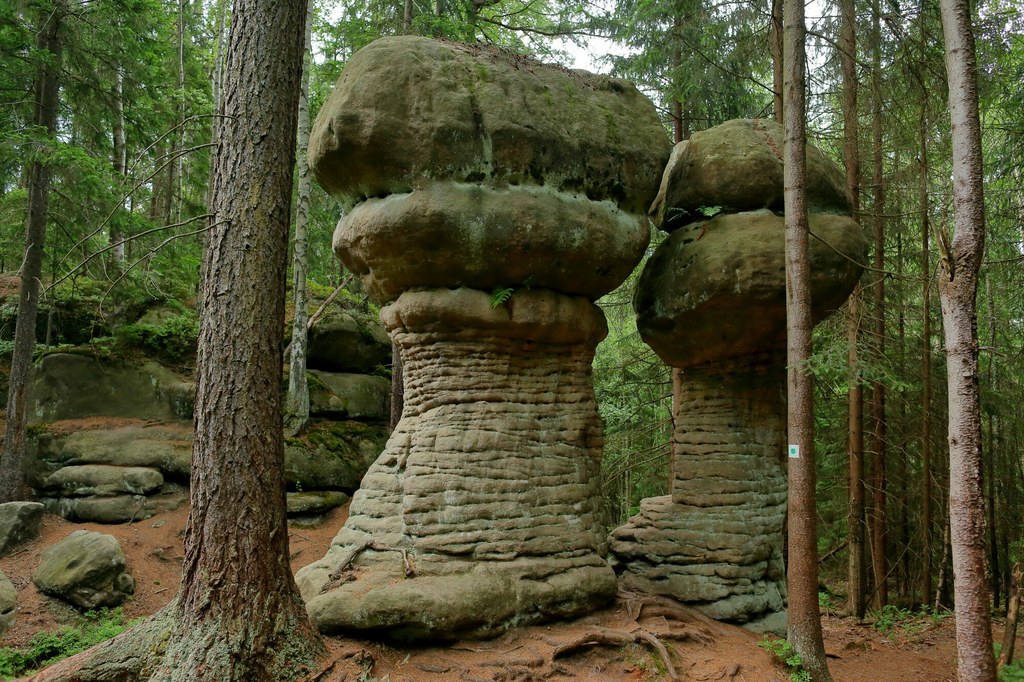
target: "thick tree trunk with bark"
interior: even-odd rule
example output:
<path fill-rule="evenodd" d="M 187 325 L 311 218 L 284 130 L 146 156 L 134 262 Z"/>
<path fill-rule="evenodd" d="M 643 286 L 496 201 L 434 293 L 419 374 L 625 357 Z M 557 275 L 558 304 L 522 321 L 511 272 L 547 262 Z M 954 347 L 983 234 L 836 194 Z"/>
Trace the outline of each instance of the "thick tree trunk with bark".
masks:
<path fill-rule="evenodd" d="M 813 383 L 807 365 L 812 350 L 809 242 L 806 183 L 805 73 L 805 25 L 803 0 L 784 0 L 784 114 L 785 138 L 784 153 L 786 272 L 789 475 L 788 532 L 788 639 L 802 659 L 813 682 L 831 681 L 824 650 L 818 603 L 818 562 L 816 524 L 816 479 L 814 446 Z"/>
<path fill-rule="evenodd" d="M 29 193 L 25 235 L 25 246 L 13 351 L 6 408 L 6 428 L 0 460 L 0 502 L 22 500 L 23 480 L 22 463 L 26 446 L 27 412 L 27 393 L 31 376 L 36 337 L 36 328 L 51 177 L 50 163 L 47 150 L 39 149 L 29 168 L 28 189 Z M 63 3 L 55 3 L 53 11 L 44 13 L 37 35 L 37 49 L 51 57 L 41 60 L 36 74 L 34 123 L 53 137 L 57 126 L 61 48 L 59 29 L 65 10 Z"/>
<path fill-rule="evenodd" d="M 211 178 L 212 222 L 203 264 L 195 436 L 191 474 L 191 510 L 186 535 L 182 585 L 174 613 L 175 623 L 165 656 L 151 680 L 270 681 L 294 674 L 312 663 L 321 650 L 319 639 L 307 616 L 289 568 L 284 493 L 280 379 L 288 232 L 305 5 L 305 0 L 237 0 L 232 17 L 223 88 L 223 114 Z"/>
<path fill-rule="evenodd" d="M 984 510 L 981 486 L 981 428 L 976 301 L 980 266 L 985 244 L 985 216 L 977 70 L 969 0 L 941 0 L 940 5 L 945 42 L 953 150 L 953 195 L 955 218 L 954 237 L 940 261 L 939 288 L 947 355 L 948 405 L 948 435 L 950 458 L 949 502 L 959 674 L 961 682 L 985 682 L 995 679 L 996 671 L 993 655 L 989 597 L 986 584 Z"/>

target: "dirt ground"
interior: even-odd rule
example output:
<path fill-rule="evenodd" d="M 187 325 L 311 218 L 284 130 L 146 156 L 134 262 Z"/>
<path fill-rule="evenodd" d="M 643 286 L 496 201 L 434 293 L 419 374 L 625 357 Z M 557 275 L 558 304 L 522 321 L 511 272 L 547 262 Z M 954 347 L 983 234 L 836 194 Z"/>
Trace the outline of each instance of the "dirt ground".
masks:
<path fill-rule="evenodd" d="M 622 595 L 614 606 L 580 620 L 521 628 L 492 641 L 466 641 L 444 646 L 402 647 L 342 638 L 329 638 L 330 659 L 309 682 L 335 682 L 360 680 L 446 682 L 528 682 L 536 680 L 630 681 L 671 679 L 664 656 L 681 679 L 750 682 L 787 681 L 788 675 L 771 655 L 756 646 L 762 637 L 741 628 L 704 619 L 691 611 L 674 607 L 664 600 L 646 600 L 638 595 Z M 43 549 L 81 528 L 112 534 L 119 539 L 136 582 L 136 595 L 123 607 L 127 618 L 148 615 L 168 603 L 178 588 L 187 510 L 182 508 L 130 525 L 75 524 L 51 515 L 44 516 L 41 538 L 0 560 L 0 566 L 19 591 L 16 623 L 0 642 L 0 646 L 23 646 L 39 631 L 56 629 L 69 617 L 70 608 L 40 594 L 30 580 Z M 955 680 L 955 640 L 953 618 L 923 619 L 881 633 L 869 624 L 857 624 L 854 620 L 826 614 L 823 623 L 829 663 L 836 682 L 941 682 Z M 338 508 L 319 528 L 290 528 L 292 569 L 296 569 L 322 557 L 348 512 Z"/>

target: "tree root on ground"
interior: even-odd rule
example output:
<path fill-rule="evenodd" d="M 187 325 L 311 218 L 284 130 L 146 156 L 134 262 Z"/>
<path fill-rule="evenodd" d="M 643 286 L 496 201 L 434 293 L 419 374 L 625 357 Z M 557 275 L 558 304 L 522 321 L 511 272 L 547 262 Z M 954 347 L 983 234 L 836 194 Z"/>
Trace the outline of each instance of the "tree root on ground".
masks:
<path fill-rule="evenodd" d="M 678 680 L 679 677 L 671 660 L 667 649 L 657 637 L 643 629 L 639 629 L 629 632 L 622 630 L 606 628 L 595 628 L 594 630 L 556 647 L 551 656 L 552 661 L 559 656 L 583 647 L 600 644 L 619 646 L 635 643 L 648 645 L 658 654 L 665 666 L 671 680 Z"/>
<path fill-rule="evenodd" d="M 173 624 L 173 603 L 121 634 L 76 655 L 58 662 L 27 678 L 24 682 L 130 682 L 147 679 L 162 658 Z"/>

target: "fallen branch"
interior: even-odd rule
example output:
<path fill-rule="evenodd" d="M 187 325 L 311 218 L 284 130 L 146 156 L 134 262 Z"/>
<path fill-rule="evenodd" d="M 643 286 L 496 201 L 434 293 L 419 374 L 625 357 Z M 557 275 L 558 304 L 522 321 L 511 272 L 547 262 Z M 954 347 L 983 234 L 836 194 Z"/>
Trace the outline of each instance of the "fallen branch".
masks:
<path fill-rule="evenodd" d="M 679 680 L 678 674 L 670 659 L 668 651 L 658 638 L 650 633 L 640 629 L 630 632 L 615 629 L 599 628 L 585 634 L 571 641 L 558 646 L 553 651 L 551 657 L 552 662 L 559 656 L 583 647 L 603 644 L 613 646 L 620 646 L 628 644 L 647 644 L 661 657 L 671 680 Z"/>

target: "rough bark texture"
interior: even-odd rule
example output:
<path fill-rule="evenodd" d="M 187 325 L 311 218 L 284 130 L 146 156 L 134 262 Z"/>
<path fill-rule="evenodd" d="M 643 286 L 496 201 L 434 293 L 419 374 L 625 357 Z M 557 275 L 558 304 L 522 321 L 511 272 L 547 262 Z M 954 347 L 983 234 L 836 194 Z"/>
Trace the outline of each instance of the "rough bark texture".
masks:
<path fill-rule="evenodd" d="M 786 592 L 782 571 L 782 539 L 786 492 L 786 480 L 779 462 L 785 442 L 783 396 L 785 331 L 785 226 L 784 219 L 767 209 L 782 196 L 782 127 L 769 120 L 732 121 L 702 132 L 675 147 L 652 212 L 663 228 L 674 230 L 649 259 L 633 296 L 640 335 L 666 363 L 683 370 L 682 401 L 674 430 L 671 496 L 643 500 L 640 513 L 613 533 L 611 543 L 616 569 L 627 584 L 676 597 L 719 619 L 750 621 L 782 610 Z M 810 221 L 817 238 L 809 248 L 813 274 L 808 283 L 814 294 L 813 320 L 821 320 L 841 305 L 859 278 L 866 246 L 859 227 L 846 214 L 850 201 L 839 168 L 827 164 L 818 150 L 808 149 L 807 160 L 820 170 L 811 184 L 814 205 L 839 212 L 816 213 Z M 701 205 L 732 206 L 710 219 L 702 216 L 685 225 L 682 217 Z M 707 188 L 701 196 L 692 191 L 695 186 Z"/>
<path fill-rule="evenodd" d="M 986 585 L 984 510 L 981 486 L 981 428 L 976 300 L 979 269 L 985 246 L 985 220 L 981 136 L 978 101 L 977 69 L 970 3 L 966 0 L 941 0 L 940 5 L 945 43 L 953 148 L 953 191 L 955 226 L 953 240 L 940 262 L 939 289 L 947 354 L 948 408 L 948 433 L 950 460 L 949 505 L 959 672 L 961 682 L 984 682 L 995 679 L 988 591 Z"/>
<path fill-rule="evenodd" d="M 651 104 L 629 83 L 540 64 L 495 50 L 405 37 L 379 40 L 353 56 L 314 126 L 311 154 L 317 178 L 340 199 L 361 199 L 335 230 L 334 249 L 375 299 L 388 304 L 381 313 L 401 360 L 405 405 L 386 449 L 364 479 L 345 525 L 325 558 L 299 571 L 299 582 L 315 622 L 325 632 L 374 631 L 393 638 L 412 639 L 494 635 L 516 624 L 583 613 L 613 598 L 617 584 L 607 561 L 598 482 L 602 436 L 590 375 L 594 348 L 606 332 L 604 317 L 592 301 L 621 283 L 639 260 L 648 241 L 647 225 L 637 212 L 651 203 L 670 146 Z"/>
<path fill-rule="evenodd" d="M 303 27 L 305 1 L 238 0 L 232 16 L 223 90 L 224 113 L 211 181 L 213 223 L 205 255 L 201 289 L 196 424 L 191 475 L 191 509 L 186 535 L 182 584 L 174 614 L 175 622 L 165 655 L 151 680 L 270 681 L 292 674 L 311 663 L 319 650 L 319 640 L 307 617 L 289 568 L 284 495 L 280 376 L 287 247 Z"/>
<path fill-rule="evenodd" d="M 6 407 L 6 427 L 0 459 L 0 502 L 22 500 L 23 481 L 22 466 L 26 444 L 27 410 L 27 395 L 36 340 L 36 326 L 51 174 L 47 151 L 41 149 L 29 168 L 29 194 L 25 233 L 25 246 L 13 351 Z M 51 136 L 55 133 L 58 113 L 59 77 L 61 58 L 61 43 L 58 35 L 61 21 L 66 10 L 62 3 L 55 3 L 53 11 L 44 14 L 37 36 L 37 49 L 52 56 L 41 61 L 36 74 L 34 122 Z"/>

